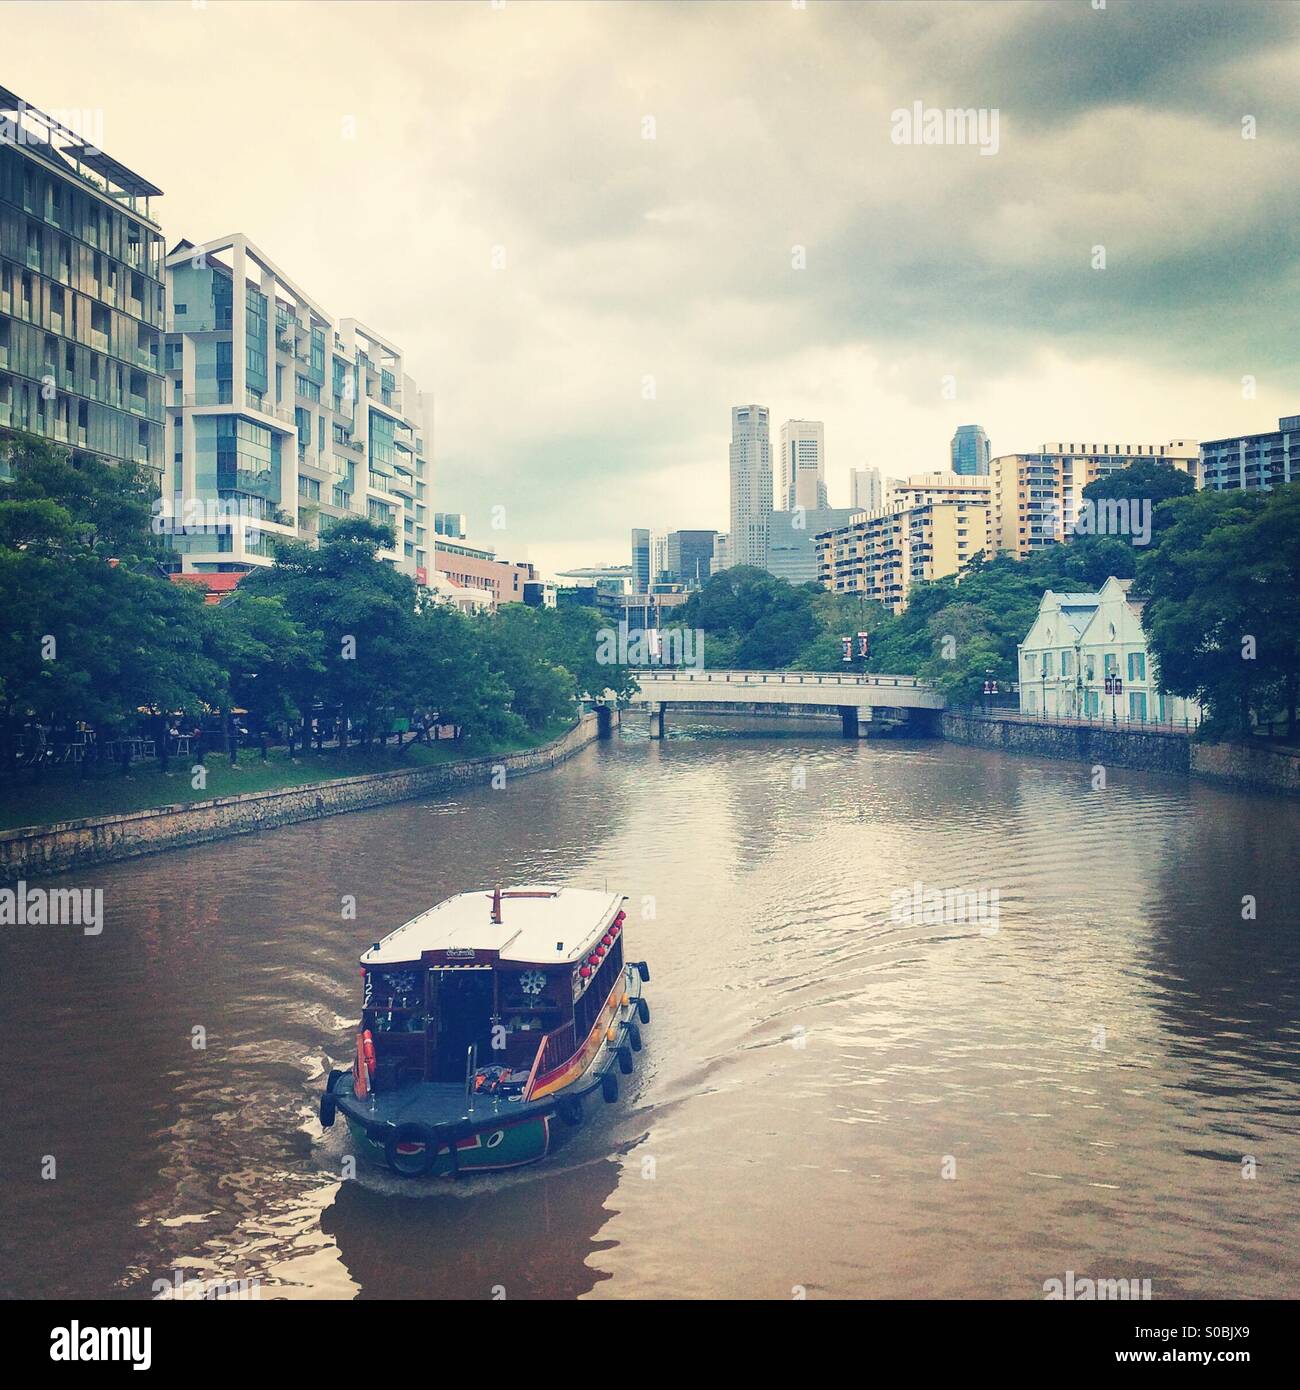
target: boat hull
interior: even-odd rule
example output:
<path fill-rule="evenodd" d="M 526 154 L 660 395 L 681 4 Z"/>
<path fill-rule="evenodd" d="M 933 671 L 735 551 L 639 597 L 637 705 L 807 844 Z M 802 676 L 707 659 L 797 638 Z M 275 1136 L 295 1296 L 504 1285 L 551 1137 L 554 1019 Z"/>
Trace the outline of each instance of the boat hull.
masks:
<path fill-rule="evenodd" d="M 441 1146 L 430 1164 L 425 1157 L 425 1146 L 417 1142 L 395 1146 L 400 1162 L 409 1162 L 413 1170 L 409 1176 L 448 1177 L 473 1173 L 487 1173 L 521 1166 L 544 1159 L 551 1148 L 552 1117 L 546 1113 L 498 1123 L 494 1120 L 477 1132 L 454 1140 L 456 1154 L 453 1162 L 449 1144 Z M 357 1155 L 381 1167 L 390 1168 L 385 1145 L 370 1139 L 360 1123 L 348 1116 L 348 1125 Z"/>

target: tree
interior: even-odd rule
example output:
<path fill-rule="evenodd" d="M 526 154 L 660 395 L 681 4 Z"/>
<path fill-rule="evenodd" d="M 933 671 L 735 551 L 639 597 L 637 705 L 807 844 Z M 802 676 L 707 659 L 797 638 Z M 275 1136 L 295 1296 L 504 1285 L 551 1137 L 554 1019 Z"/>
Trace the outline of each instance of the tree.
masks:
<path fill-rule="evenodd" d="M 1273 495 L 1256 492 L 1202 492 L 1169 502 L 1161 542 L 1139 563 L 1138 584 L 1147 598 L 1142 618 L 1164 690 L 1199 700 L 1209 713 L 1209 728 L 1245 734 L 1256 719 L 1268 718 L 1283 696 L 1288 670 L 1295 670 L 1295 541 L 1288 547 L 1276 531 L 1295 521 L 1296 484 Z M 1257 549 L 1265 537 L 1283 546 L 1277 562 Z M 1263 511 L 1276 505 L 1285 493 L 1275 526 L 1262 520 Z"/>

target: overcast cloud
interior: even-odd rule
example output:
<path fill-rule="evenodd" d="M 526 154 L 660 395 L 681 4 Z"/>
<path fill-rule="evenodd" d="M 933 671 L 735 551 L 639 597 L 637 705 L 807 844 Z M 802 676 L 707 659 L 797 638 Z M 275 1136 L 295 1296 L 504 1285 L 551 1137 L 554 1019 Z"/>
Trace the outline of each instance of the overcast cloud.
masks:
<path fill-rule="evenodd" d="M 468 512 L 475 538 L 549 567 L 626 558 L 628 526 L 726 528 L 729 407 L 751 400 L 771 407 L 774 431 L 791 415 L 825 420 L 831 503 L 847 504 L 847 469 L 872 463 L 892 475 L 943 467 L 954 426 L 979 421 L 1000 453 L 1055 439 L 1157 442 L 1267 428 L 1300 408 L 1296 345 L 1300 12 L 1294 4 L 1107 2 L 864 5 L 567 3 L 298 4 L 7 4 L 0 15 L 1 82 L 43 108 L 103 109 L 105 149 L 167 190 L 158 207 L 169 242 L 244 231 L 333 314 L 358 316 L 406 348 L 410 370 L 435 396 L 435 507 Z M 891 112 L 914 104 L 998 109 L 999 151 L 891 144 Z M 489 530 L 489 508 L 506 506 L 507 531 Z M 1242 399 L 1244 375 L 1258 378 L 1258 399 Z"/>

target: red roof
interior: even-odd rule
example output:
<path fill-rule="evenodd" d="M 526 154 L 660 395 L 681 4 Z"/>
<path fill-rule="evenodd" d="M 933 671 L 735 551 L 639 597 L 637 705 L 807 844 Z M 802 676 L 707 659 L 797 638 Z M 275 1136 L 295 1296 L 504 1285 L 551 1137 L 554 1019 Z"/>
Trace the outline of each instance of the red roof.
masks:
<path fill-rule="evenodd" d="M 201 573 L 184 573 L 174 572 L 169 575 L 171 582 L 188 582 L 196 584 L 205 589 L 205 603 L 216 604 L 233 591 L 244 576 L 243 572 L 229 572 L 205 574 Z"/>

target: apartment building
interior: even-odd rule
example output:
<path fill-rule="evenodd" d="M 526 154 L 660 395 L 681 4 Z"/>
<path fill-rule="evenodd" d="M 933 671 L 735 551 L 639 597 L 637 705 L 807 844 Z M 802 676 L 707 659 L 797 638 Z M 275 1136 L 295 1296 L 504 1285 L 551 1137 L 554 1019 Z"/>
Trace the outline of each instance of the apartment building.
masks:
<path fill-rule="evenodd" d="M 993 546 L 1021 557 L 1071 537 L 1086 486 L 1097 479 L 1141 461 L 1166 463 L 1199 478 L 1199 446 L 1195 440 L 1178 439 L 1162 444 L 1137 444 L 1060 442 L 1044 444 L 1038 453 L 1001 455 L 991 461 Z"/>
<path fill-rule="evenodd" d="M 151 200 L 162 191 L 101 150 L 86 127 L 93 112 L 48 115 L 0 87 L 0 423 L 105 459 L 144 465 L 159 481 L 165 459 L 162 354 L 165 306 L 162 232 L 151 213 Z M 80 114 L 80 130 L 67 124 Z"/>
<path fill-rule="evenodd" d="M 168 316 L 164 363 L 167 407 L 164 513 L 176 570 L 185 573 L 236 572 L 271 563 L 276 536 L 316 542 L 346 517 L 361 516 L 393 527 L 396 542 L 379 557 L 427 586 L 431 567 L 430 468 L 425 444 L 424 397 L 406 370 L 402 351 L 356 318 L 336 319 L 242 234 L 197 245 L 182 241 L 166 259 Z"/>
<path fill-rule="evenodd" d="M 990 550 L 990 487 L 988 477 L 936 472 L 887 481 L 884 507 L 855 515 L 847 525 L 817 535 L 817 577 L 822 586 L 840 593 L 860 592 L 896 613 L 903 610 L 913 584 L 957 573 L 978 554 Z"/>
<path fill-rule="evenodd" d="M 1278 430 L 1258 434 L 1238 436 L 1202 443 L 1200 447 L 1200 487 L 1216 490 L 1266 490 L 1300 480 L 1300 415 L 1279 418 Z"/>

